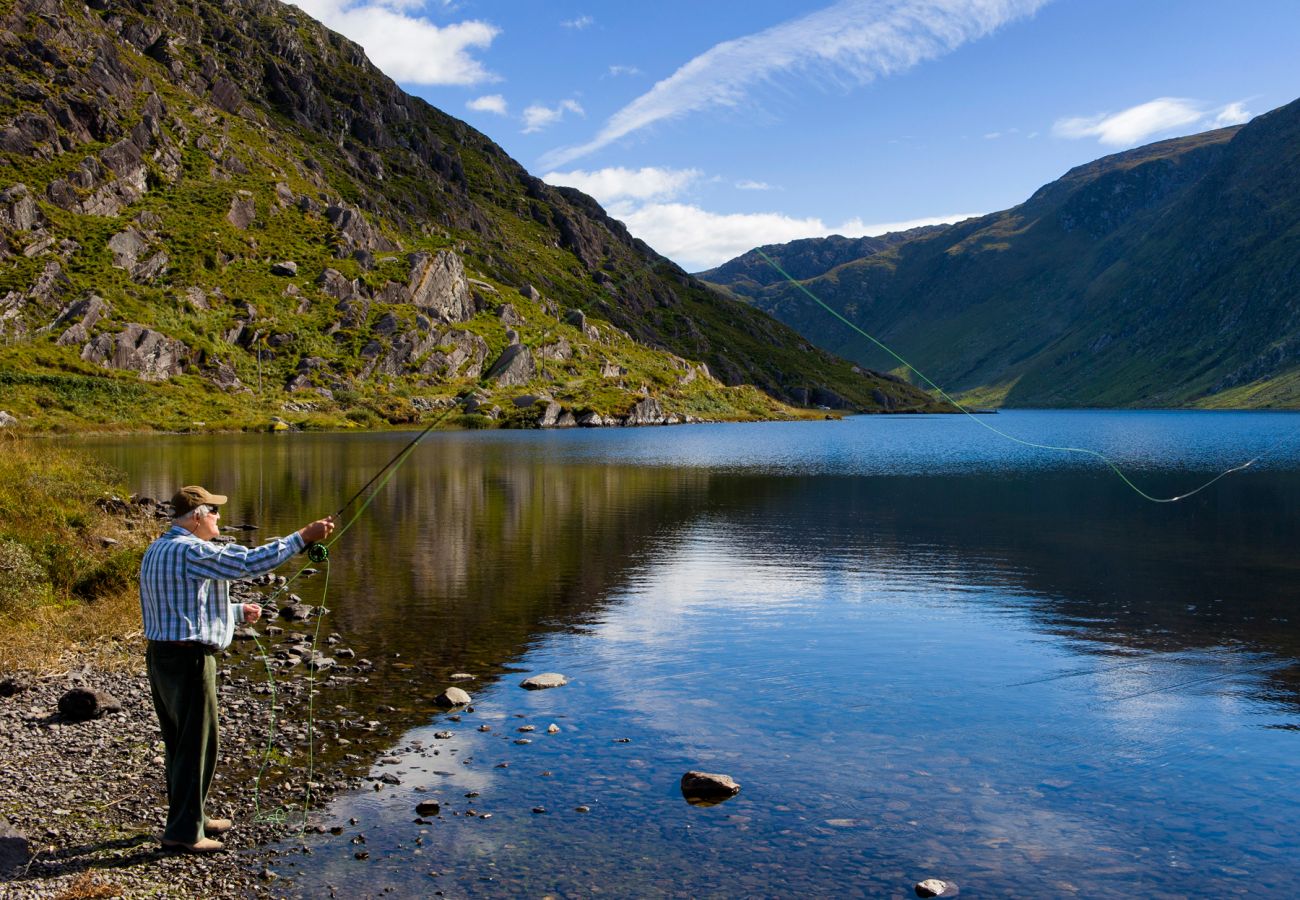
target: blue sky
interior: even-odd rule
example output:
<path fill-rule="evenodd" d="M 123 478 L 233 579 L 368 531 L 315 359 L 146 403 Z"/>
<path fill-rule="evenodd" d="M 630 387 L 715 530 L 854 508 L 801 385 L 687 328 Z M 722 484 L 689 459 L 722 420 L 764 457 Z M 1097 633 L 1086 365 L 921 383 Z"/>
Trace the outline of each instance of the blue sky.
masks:
<path fill-rule="evenodd" d="M 846 0 L 837 3 L 802 0 L 659 0 L 649 3 L 510 0 L 301 0 L 298 7 L 362 44 L 372 61 L 410 92 L 485 132 L 535 175 L 588 191 L 641 238 L 692 272 L 718 264 L 757 245 L 835 233 L 855 236 L 1008 208 L 1077 164 L 1154 140 L 1240 122 L 1300 97 L 1300 1 L 1278 0 Z"/>

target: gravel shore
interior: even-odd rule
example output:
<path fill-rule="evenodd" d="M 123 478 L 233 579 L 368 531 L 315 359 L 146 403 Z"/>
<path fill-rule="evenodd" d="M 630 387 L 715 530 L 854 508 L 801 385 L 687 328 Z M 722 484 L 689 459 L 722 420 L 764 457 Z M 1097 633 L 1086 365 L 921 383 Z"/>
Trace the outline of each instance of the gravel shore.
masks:
<path fill-rule="evenodd" d="M 234 818 L 236 826 L 225 838 L 227 852 L 209 858 L 162 852 L 159 842 L 166 813 L 161 736 L 143 671 L 114 672 L 79 670 L 38 678 L 17 673 L 0 673 L 16 691 L 0 701 L 0 814 L 28 838 L 31 856 L 25 865 L 0 874 L 0 896 L 16 898 L 161 897 L 279 897 L 270 869 L 276 850 L 267 845 L 306 830 L 322 834 L 329 824 L 313 820 L 332 793 L 360 785 L 369 760 L 385 739 L 386 729 L 324 700 L 367 676 L 367 661 L 318 660 L 318 671 L 311 675 L 313 623 L 259 624 L 259 634 L 276 670 L 274 692 L 277 721 L 273 722 L 272 690 L 262 659 L 248 638 L 222 657 L 218 678 L 222 752 L 209 801 L 208 815 Z M 108 693 L 120 703 L 121 711 L 76 723 L 59 714 L 59 698 L 76 686 Z M 318 695 L 308 734 L 307 699 L 313 687 Z M 143 657 L 143 644 L 129 651 Z"/>

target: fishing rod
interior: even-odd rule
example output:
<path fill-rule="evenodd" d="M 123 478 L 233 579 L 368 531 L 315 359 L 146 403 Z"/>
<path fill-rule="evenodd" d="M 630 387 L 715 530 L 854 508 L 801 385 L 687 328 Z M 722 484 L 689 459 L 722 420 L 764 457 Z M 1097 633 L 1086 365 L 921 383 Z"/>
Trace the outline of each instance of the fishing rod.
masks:
<path fill-rule="evenodd" d="M 1151 495 L 1137 486 L 1109 456 L 1091 448 L 1054 445 L 1025 440 L 1010 434 L 988 423 L 950 395 L 938 384 L 887 345 L 857 325 L 823 301 L 804 285 L 788 273 L 760 247 L 754 251 L 792 285 L 834 318 L 869 341 L 915 374 L 935 391 L 939 396 L 982 427 L 1007 440 L 1029 448 L 1085 455 L 1101 461 L 1130 489 L 1147 501 L 1163 504 L 1175 503 L 1192 497 L 1229 475 L 1245 470 L 1272 453 L 1286 439 L 1281 437 L 1264 451 L 1243 463 L 1228 468 L 1191 490 L 1172 497 L 1159 497 Z"/>

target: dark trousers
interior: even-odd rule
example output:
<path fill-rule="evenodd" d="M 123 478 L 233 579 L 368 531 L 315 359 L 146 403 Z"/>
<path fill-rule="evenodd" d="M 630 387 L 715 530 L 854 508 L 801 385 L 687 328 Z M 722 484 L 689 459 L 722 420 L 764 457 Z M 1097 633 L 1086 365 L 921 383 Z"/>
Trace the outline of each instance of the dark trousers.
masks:
<path fill-rule="evenodd" d="M 181 645 L 150 641 L 146 658 L 153 702 L 159 719 L 164 741 L 169 811 L 163 839 L 190 844 L 202 839 L 205 819 L 204 807 L 217 760 L 218 748 L 218 720 L 216 686 L 216 662 L 212 652 L 197 645 Z"/>

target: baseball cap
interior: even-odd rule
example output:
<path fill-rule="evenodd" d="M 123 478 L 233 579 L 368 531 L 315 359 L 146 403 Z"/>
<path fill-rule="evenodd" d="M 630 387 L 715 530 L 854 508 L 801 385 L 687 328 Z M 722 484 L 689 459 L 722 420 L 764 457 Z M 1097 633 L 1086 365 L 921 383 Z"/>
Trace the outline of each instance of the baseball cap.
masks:
<path fill-rule="evenodd" d="M 212 494 L 203 487 L 195 485 L 182 487 L 171 499 L 175 517 L 179 518 L 201 505 L 219 506 L 228 502 L 228 496 Z"/>

